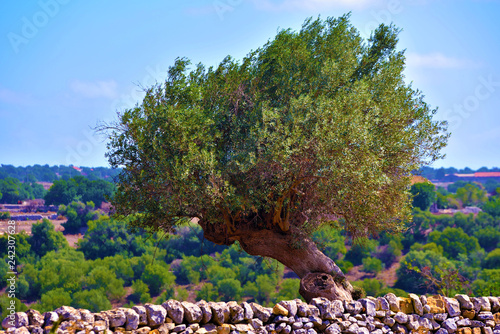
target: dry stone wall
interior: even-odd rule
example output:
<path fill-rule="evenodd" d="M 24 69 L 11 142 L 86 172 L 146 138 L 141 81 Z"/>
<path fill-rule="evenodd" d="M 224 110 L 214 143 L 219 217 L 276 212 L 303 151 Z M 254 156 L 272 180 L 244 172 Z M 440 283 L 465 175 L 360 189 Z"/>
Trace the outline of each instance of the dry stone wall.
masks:
<path fill-rule="evenodd" d="M 6 333 L 21 334 L 48 334 L 52 331 L 59 334 L 70 333 L 83 334 L 112 333 L 203 334 L 337 334 L 408 334 L 412 333 L 461 334 L 500 334 L 500 297 L 486 297 L 470 298 L 465 295 L 457 295 L 453 298 L 438 296 L 427 297 L 410 294 L 409 298 L 400 298 L 389 292 L 386 296 L 376 298 L 370 297 L 354 301 L 330 301 L 324 298 L 314 298 L 309 305 L 299 300 L 282 301 L 271 308 L 264 307 L 255 303 L 219 302 L 209 302 L 201 301 L 194 303 L 169 300 L 160 305 L 148 304 L 131 308 L 121 308 L 95 313 L 86 310 L 63 306 L 52 312 L 40 313 L 34 310 L 10 314 L 2 323 Z"/>

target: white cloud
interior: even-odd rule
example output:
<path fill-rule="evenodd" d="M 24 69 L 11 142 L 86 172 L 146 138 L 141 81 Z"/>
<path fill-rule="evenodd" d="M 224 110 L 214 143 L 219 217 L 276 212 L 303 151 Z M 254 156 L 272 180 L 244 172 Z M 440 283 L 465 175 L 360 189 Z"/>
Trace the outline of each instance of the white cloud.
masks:
<path fill-rule="evenodd" d="M 454 69 L 475 68 L 480 67 L 480 64 L 474 62 L 466 59 L 461 59 L 448 56 L 438 52 L 437 53 L 423 54 L 409 53 L 406 55 L 407 65 L 410 67 L 427 68 L 450 69 Z"/>
<path fill-rule="evenodd" d="M 76 93 L 88 98 L 101 98 L 101 97 L 113 99 L 118 96 L 117 88 L 117 84 L 114 80 L 104 81 L 90 82 L 86 82 L 75 80 L 70 84 L 72 90 Z"/>
<path fill-rule="evenodd" d="M 344 8 L 342 9 L 351 8 L 362 9 L 375 6 L 379 4 L 380 0 L 283 0 L 276 2 L 269 0 L 252 0 L 254 4 L 258 9 L 275 11 L 306 10 L 320 11 L 335 8 Z"/>

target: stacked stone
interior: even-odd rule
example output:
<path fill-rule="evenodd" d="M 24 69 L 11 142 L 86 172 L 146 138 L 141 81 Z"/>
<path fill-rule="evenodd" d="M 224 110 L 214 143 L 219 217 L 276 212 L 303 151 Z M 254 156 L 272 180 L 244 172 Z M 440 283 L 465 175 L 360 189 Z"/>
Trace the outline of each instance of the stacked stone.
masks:
<path fill-rule="evenodd" d="M 408 298 L 402 298 L 390 293 L 385 296 L 376 298 L 370 297 L 356 301 L 330 301 L 324 298 L 314 298 L 309 305 L 299 300 L 283 301 L 268 309 L 255 303 L 219 302 L 209 302 L 201 301 L 194 303 L 169 300 L 161 305 L 148 304 L 131 308 L 121 308 L 95 313 L 85 310 L 63 306 L 54 311 L 41 314 L 37 311 L 18 312 L 8 316 L 1 324 L 6 329 L 3 333 L 16 334 L 48 334 L 54 329 L 57 334 L 69 333 L 86 334 L 102 333 L 109 334 L 117 333 L 194 334 L 316 334 L 320 333 L 331 334 L 407 334 L 411 333 L 462 334 L 500 334 L 500 302 L 498 297 L 486 297 L 470 298 L 465 295 L 457 295 L 453 298 L 438 296 L 427 297 L 410 294 Z"/>

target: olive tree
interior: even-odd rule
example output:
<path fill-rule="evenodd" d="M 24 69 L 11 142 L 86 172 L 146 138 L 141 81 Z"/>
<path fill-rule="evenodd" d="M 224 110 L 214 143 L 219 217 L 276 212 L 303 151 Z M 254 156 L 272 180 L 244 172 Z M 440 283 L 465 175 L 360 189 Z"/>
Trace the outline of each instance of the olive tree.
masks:
<path fill-rule="evenodd" d="M 447 143 L 446 124 L 432 119 L 435 113 L 423 99 L 423 95 L 404 81 L 405 56 L 403 51 L 396 51 L 399 30 L 392 26 L 380 25 L 368 40 L 364 40 L 346 17 L 306 20 L 300 31 L 282 30 L 271 40 L 239 61 L 226 57 L 218 66 L 206 68 L 202 63 L 190 68 L 190 60 L 179 58 L 170 68 L 165 82 L 148 88 L 141 104 L 120 112 L 116 123 L 103 126 L 109 137 L 107 156 L 111 165 L 122 168 L 113 202 L 119 215 L 131 215 L 134 226 L 155 230 L 173 231 L 180 222 L 196 218 L 203 229 L 205 238 L 218 244 L 230 245 L 236 242 L 249 254 L 274 258 L 290 268 L 302 279 L 313 273 L 325 273 L 321 277 L 328 280 L 330 298 L 351 299 L 352 288 L 335 262 L 319 251 L 309 236 L 320 225 L 327 224 L 343 229 L 355 238 L 373 235 L 383 230 L 400 231 L 411 213 L 410 181 L 412 170 L 441 157 L 439 151 Z M 302 286 L 301 293 L 307 293 L 307 286 Z"/>

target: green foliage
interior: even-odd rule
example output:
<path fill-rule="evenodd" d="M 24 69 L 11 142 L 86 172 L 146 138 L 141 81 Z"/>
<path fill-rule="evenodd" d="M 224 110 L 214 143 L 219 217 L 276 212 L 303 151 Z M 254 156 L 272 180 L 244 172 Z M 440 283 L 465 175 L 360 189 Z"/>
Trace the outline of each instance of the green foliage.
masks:
<path fill-rule="evenodd" d="M 340 259 L 345 255 L 347 251 L 345 245 L 345 237 L 341 235 L 340 231 L 331 227 L 327 225 L 323 225 L 322 227 L 312 233 L 311 237 L 313 241 L 317 244 L 319 250 L 320 250 L 327 256 L 333 260 L 336 261 Z"/>
<path fill-rule="evenodd" d="M 48 252 L 66 248 L 70 246 L 69 245 L 63 234 L 55 231 L 54 226 L 49 220 L 43 218 L 42 222 L 33 224 L 31 228 L 32 236 L 27 240 L 31 246 L 31 251 L 38 256 L 42 257 Z"/>
<path fill-rule="evenodd" d="M 106 202 L 114 193 L 116 189 L 115 184 L 104 180 L 96 180 L 92 181 L 82 176 L 75 176 L 74 178 L 67 180 L 59 180 L 55 181 L 45 196 L 45 203 L 49 205 L 67 205 L 73 201 L 92 202 L 99 206 L 100 206 L 102 202 Z"/>
<path fill-rule="evenodd" d="M 39 284 L 40 292 L 43 294 L 48 292 L 57 288 L 62 288 L 69 293 L 73 293 L 77 291 L 82 290 L 85 279 L 85 277 L 89 270 L 89 263 L 85 262 L 83 254 L 70 248 L 66 248 L 57 252 L 51 251 L 44 256 L 37 265 L 38 269 L 38 280 L 34 281 Z M 32 288 L 30 284 L 30 289 Z"/>
<path fill-rule="evenodd" d="M 411 171 L 440 157 L 439 151 L 446 143 L 445 123 L 432 120 L 434 112 L 424 101 L 422 94 L 404 82 L 405 54 L 396 50 L 399 30 L 392 26 L 380 25 L 366 42 L 345 15 L 337 19 L 307 20 L 300 31 L 281 30 L 275 38 L 240 61 L 226 57 L 217 68 L 206 68 L 200 64 L 189 72 L 189 60 L 179 58 L 169 70 L 165 83 L 149 88 L 141 104 L 120 113 L 117 123 L 109 129 L 109 162 L 113 167 L 124 166 L 113 202 L 119 215 L 134 215 L 135 226 L 172 231 L 174 226 L 191 217 L 203 217 L 203 221 L 221 225 L 239 225 L 251 220 L 259 227 L 271 222 L 287 231 L 291 223 L 300 229 L 308 216 L 308 224 L 322 224 L 326 213 L 343 216 L 343 229 L 355 236 L 371 235 L 386 229 L 400 230 L 402 221 L 410 216 L 411 209 L 408 189 Z"/>
<path fill-rule="evenodd" d="M 151 301 L 151 297 L 149 293 L 149 288 L 147 284 L 140 280 L 135 280 L 132 285 L 132 287 L 133 293 L 127 298 L 134 303 L 143 303 L 149 302 Z"/>
<path fill-rule="evenodd" d="M 208 282 L 203 284 L 201 288 L 198 292 L 196 296 L 196 300 L 215 301 L 219 295 L 217 288 L 212 284 L 212 283 Z M 246 291 L 245 294 L 246 296 Z"/>
<path fill-rule="evenodd" d="M 475 232 L 473 236 L 477 238 L 480 245 L 483 248 L 487 251 L 491 251 L 496 248 L 500 248 L 500 230 L 496 229 L 491 226 L 486 226 L 486 227 Z"/>
<path fill-rule="evenodd" d="M 187 301 L 187 300 L 189 297 L 189 293 L 185 288 L 181 287 L 177 287 L 176 289 L 175 287 L 175 294 L 174 298 L 179 301 Z"/>
<path fill-rule="evenodd" d="M 219 281 L 217 285 L 220 298 L 223 301 L 240 300 L 242 291 L 241 283 L 239 280 L 232 278 L 227 278 Z"/>
<path fill-rule="evenodd" d="M 429 182 L 423 182 L 421 183 L 416 183 L 411 186 L 410 191 L 413 196 L 413 201 L 412 205 L 424 211 L 428 210 L 432 204 L 436 201 L 436 193 L 435 188 L 433 184 Z"/>
<path fill-rule="evenodd" d="M 258 275 L 255 282 L 257 289 L 257 293 L 254 297 L 258 303 L 263 304 L 268 304 L 275 300 L 275 292 L 277 284 L 277 280 L 267 275 Z"/>
<path fill-rule="evenodd" d="M 472 252 L 480 249 L 480 247 L 477 239 L 468 235 L 460 228 L 453 228 L 447 227 L 443 232 L 435 231 L 430 233 L 428 238 L 429 242 L 433 242 L 437 245 L 443 247 L 443 254 L 448 258 L 453 259 L 457 258 L 459 254 L 468 254 Z"/>
<path fill-rule="evenodd" d="M 52 311 L 58 308 L 63 305 L 71 305 L 72 299 L 69 292 L 68 292 L 63 288 L 56 288 L 45 293 L 41 297 L 41 302 L 38 309 L 41 312 L 45 312 Z"/>
<path fill-rule="evenodd" d="M 33 186 L 29 183 L 22 183 L 17 179 L 10 177 L 4 179 L 0 179 L 0 192 L 2 195 L 0 198 L 0 204 L 16 204 L 20 201 L 31 199 L 34 199 L 33 194 Z"/>
<path fill-rule="evenodd" d="M 422 273 L 412 269 L 420 268 L 418 269 L 428 268 L 434 276 L 438 275 L 436 271 L 437 268 L 454 268 L 453 263 L 440 254 L 432 251 L 427 250 L 425 251 L 410 251 L 401 261 L 401 265 L 397 272 L 398 279 L 395 286 L 406 291 L 418 294 L 433 293 L 437 292 L 436 288 L 428 284 L 425 277 L 421 274 Z"/>
<path fill-rule="evenodd" d="M 495 249 L 489 253 L 488 254 L 484 260 L 484 268 L 491 269 L 499 269 L 500 267 L 500 248 L 496 248 L 498 249 Z"/>
<path fill-rule="evenodd" d="M 362 263 L 362 259 L 369 256 L 374 253 L 377 248 L 378 244 L 377 240 L 371 239 L 365 239 L 359 242 L 352 245 L 348 252 L 346 253 L 345 260 L 352 262 L 355 265 L 359 265 Z"/>
<path fill-rule="evenodd" d="M 43 182 L 52 182 L 56 180 L 61 176 L 58 175 L 68 175 L 69 177 L 80 174 L 71 166 L 53 166 L 36 164 L 32 166 L 22 166 L 16 167 L 9 165 L 2 164 L 0 167 L 0 180 L 9 177 L 15 178 L 23 182 L 34 182 L 38 181 Z M 86 174 L 88 179 L 94 180 L 98 179 L 111 178 L 119 173 L 119 170 L 103 167 L 96 167 L 92 168 L 86 167 L 81 167 L 82 173 Z"/>
<path fill-rule="evenodd" d="M 92 268 L 85 278 L 84 286 L 89 290 L 95 290 L 102 289 L 105 293 L 108 298 L 116 300 L 119 299 L 125 295 L 125 291 L 123 287 L 124 283 L 123 279 L 118 279 L 114 271 L 107 267 L 101 266 L 96 267 Z"/>
<path fill-rule="evenodd" d="M 362 259 L 363 269 L 363 271 L 371 273 L 378 273 L 384 269 L 383 263 L 380 259 L 371 257 L 366 257 Z"/>
<path fill-rule="evenodd" d="M 285 300 L 302 299 L 303 301 L 303 297 L 298 293 L 300 285 L 300 279 L 284 279 L 279 286 L 279 289 L 275 297 L 277 301 Z"/>
<path fill-rule="evenodd" d="M 337 261 L 337 264 L 342 271 L 343 273 L 347 273 L 352 267 L 354 267 L 353 263 L 349 261 L 343 260 L 339 260 L 341 261 Z"/>
<path fill-rule="evenodd" d="M 490 197 L 489 201 L 484 204 L 482 208 L 484 212 L 485 212 L 496 218 L 500 217 L 500 196 L 495 196 L 497 197 Z"/>
<path fill-rule="evenodd" d="M 429 251 L 434 252 L 434 253 L 443 255 L 443 248 L 442 246 L 438 246 L 436 243 L 432 242 L 425 244 L 416 243 L 411 246 L 410 251 Z"/>
<path fill-rule="evenodd" d="M 373 279 L 369 279 L 359 280 L 353 282 L 353 286 L 356 286 L 361 288 L 365 291 L 367 296 L 369 296 L 376 297 L 381 296 L 381 292 L 385 286 L 383 282 L 374 278 Z"/>
<path fill-rule="evenodd" d="M 488 199 L 486 191 L 479 186 L 475 184 L 466 184 L 465 186 L 457 189 L 456 192 L 455 197 L 462 202 L 463 206 L 471 206 L 473 205 L 478 206 L 482 206 L 482 204 L 486 203 Z"/>
<path fill-rule="evenodd" d="M 98 211 L 94 211 L 95 206 L 93 202 L 88 202 L 85 204 L 81 202 L 77 202 L 73 201 L 68 206 L 62 205 L 59 206 L 58 214 L 66 217 L 68 221 L 63 224 L 65 231 L 72 232 L 78 232 L 80 228 L 87 226 L 88 221 L 92 220 L 96 220 L 100 215 Z"/>
<path fill-rule="evenodd" d="M 144 283 L 148 285 L 151 295 L 155 296 L 159 295 L 162 289 L 167 288 L 173 285 L 175 281 L 175 276 L 169 270 L 169 266 L 155 262 L 146 265 L 143 273 L 142 274 L 141 279 Z"/>
<path fill-rule="evenodd" d="M 106 296 L 107 296 L 105 289 L 101 288 L 99 289 L 87 290 L 79 291 L 73 294 L 73 298 L 70 305 L 76 308 L 86 309 L 92 312 L 98 312 L 112 309 L 112 305 Z M 69 305 L 67 304 L 61 304 L 64 305 Z"/>
<path fill-rule="evenodd" d="M 500 269 L 485 269 L 480 272 L 478 276 L 478 279 L 473 282 L 472 287 L 473 292 L 477 296 L 495 296 L 500 295 Z"/>
<path fill-rule="evenodd" d="M 143 237 L 145 233 L 139 231 L 134 234 L 131 233 L 126 222 L 103 216 L 96 220 L 88 222 L 89 229 L 85 234 L 84 239 L 78 243 L 78 249 L 82 251 L 87 259 L 93 259 L 102 258 L 119 254 L 125 255 L 130 254 L 134 256 L 139 256 L 145 253 L 147 244 Z M 148 244 L 154 247 L 151 243 Z"/>

